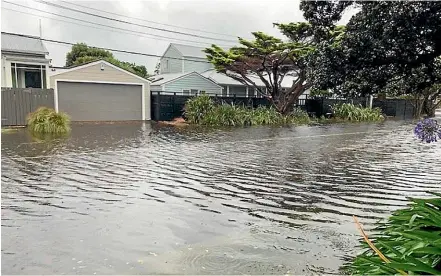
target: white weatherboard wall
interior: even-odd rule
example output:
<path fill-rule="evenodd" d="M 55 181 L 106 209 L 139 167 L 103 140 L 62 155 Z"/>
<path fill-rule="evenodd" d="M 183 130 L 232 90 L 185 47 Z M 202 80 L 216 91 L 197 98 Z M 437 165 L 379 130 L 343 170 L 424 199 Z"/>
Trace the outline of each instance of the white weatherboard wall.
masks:
<path fill-rule="evenodd" d="M 182 68 L 183 62 L 181 53 L 172 46 L 174 45 L 170 45 L 169 47 L 161 58 L 160 61 L 160 72 L 161 74 L 168 73 L 182 73 Z"/>
<path fill-rule="evenodd" d="M 82 81 L 87 82 L 92 82 L 103 83 L 107 82 L 112 83 L 123 83 L 142 84 L 144 85 L 145 107 L 145 119 L 150 121 L 151 117 L 151 113 L 150 108 L 151 104 L 150 95 L 150 82 L 139 77 L 133 75 L 129 73 L 122 69 L 118 69 L 103 62 L 97 62 L 99 63 L 89 65 L 81 66 L 70 71 L 67 71 L 50 77 L 50 87 L 56 89 L 55 84 L 55 80 L 70 80 L 80 82 Z M 102 63 L 104 66 L 104 70 L 101 70 Z"/>
<path fill-rule="evenodd" d="M 195 89 L 199 91 L 203 90 L 208 94 L 216 94 L 221 95 L 222 91 L 222 87 L 207 79 L 195 73 L 191 74 L 185 76 L 181 78 L 176 79 L 164 84 L 163 87 L 163 91 L 176 92 L 181 92 L 185 89 Z"/>
<path fill-rule="evenodd" d="M 194 71 L 200 73 L 207 70 L 212 69 L 215 67 L 210 63 L 209 63 L 207 59 L 202 58 L 188 57 L 184 57 L 184 72 L 192 72 Z"/>

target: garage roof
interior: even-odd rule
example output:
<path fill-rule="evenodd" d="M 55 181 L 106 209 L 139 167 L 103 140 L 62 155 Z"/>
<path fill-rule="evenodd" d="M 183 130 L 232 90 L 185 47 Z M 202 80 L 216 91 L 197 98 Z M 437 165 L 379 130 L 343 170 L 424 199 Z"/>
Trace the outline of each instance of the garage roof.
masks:
<path fill-rule="evenodd" d="M 118 66 L 112 64 L 104 60 L 98 60 L 94 61 L 83 64 L 65 68 L 57 68 L 62 70 L 59 72 L 51 75 L 51 77 L 54 76 L 77 70 L 91 66 L 101 63 L 114 68 L 125 73 L 130 75 L 141 80 L 145 82 L 150 82 L 150 80 L 144 78 L 137 75 Z"/>

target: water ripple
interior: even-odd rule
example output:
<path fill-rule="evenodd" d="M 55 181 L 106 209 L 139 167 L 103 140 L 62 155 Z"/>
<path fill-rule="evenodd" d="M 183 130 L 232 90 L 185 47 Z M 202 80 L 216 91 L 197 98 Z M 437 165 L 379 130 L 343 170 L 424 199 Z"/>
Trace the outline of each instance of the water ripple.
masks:
<path fill-rule="evenodd" d="M 2 136 L 2 238 L 5 262 L 2 273 L 74 273 L 72 259 L 83 258 L 90 262 L 82 273 L 108 273 L 231 274 L 246 273 L 271 274 L 290 273 L 304 274 L 311 266 L 333 274 L 347 255 L 354 250 L 358 236 L 351 217 L 357 215 L 369 230 L 377 220 L 387 217 L 394 210 L 406 205 L 408 197 L 427 196 L 428 192 L 441 191 L 441 146 L 418 143 L 412 136 L 412 123 L 388 122 L 380 125 L 342 125 L 318 127 L 276 128 L 262 127 L 205 131 L 189 129 L 179 130 L 147 124 L 74 126 L 71 139 L 37 144 L 24 132 Z M 53 258 L 57 260 L 49 271 L 46 262 Z"/>

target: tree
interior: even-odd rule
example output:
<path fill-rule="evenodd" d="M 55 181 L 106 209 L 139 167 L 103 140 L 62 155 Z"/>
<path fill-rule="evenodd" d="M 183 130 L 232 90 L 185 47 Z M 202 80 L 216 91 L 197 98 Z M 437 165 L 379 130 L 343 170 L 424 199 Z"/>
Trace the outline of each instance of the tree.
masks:
<path fill-rule="evenodd" d="M 79 65 L 98 60 L 102 59 L 112 64 L 135 74 L 141 77 L 145 78 L 149 77 L 148 71 L 144 65 L 137 65 L 134 63 L 120 61 L 116 59 L 110 51 L 105 50 L 87 46 L 87 44 L 83 43 L 78 43 L 73 45 L 71 51 L 67 53 L 66 58 L 66 66 Z"/>
<path fill-rule="evenodd" d="M 314 47 L 308 39 L 309 33 L 309 25 L 305 23 L 292 23 L 290 24 L 276 24 L 279 29 L 294 40 L 286 42 L 278 38 L 267 35 L 261 32 L 253 32 L 254 40 L 250 41 L 240 38 L 239 39 L 240 46 L 225 50 L 215 45 L 205 50 L 208 60 L 214 65 L 216 70 L 248 86 L 255 88 L 257 92 L 267 98 L 280 113 L 285 114 L 289 112 L 296 101 L 311 85 L 306 76 L 307 64 L 308 55 L 314 50 Z M 282 82 L 286 76 L 294 77 L 291 87 L 287 89 L 282 89 Z M 263 82 L 264 87 L 260 86 Z"/>
<path fill-rule="evenodd" d="M 311 76 L 311 80 L 316 87 L 322 89 L 332 89 L 338 93 L 346 95 L 363 95 L 380 93 L 386 88 L 403 84 L 401 91 L 407 91 L 412 90 L 412 94 L 419 96 L 431 90 L 433 86 L 440 82 L 436 61 L 441 55 L 441 2 L 429 1 L 425 2 L 407 1 L 394 2 L 382 1 L 302 1 L 301 8 L 306 19 L 311 23 L 315 41 L 319 46 L 309 65 L 315 69 L 315 74 Z M 361 10 L 349 20 L 346 30 L 339 43 L 335 44 L 329 43 L 329 34 L 347 7 L 356 3 Z M 434 106 L 437 97 L 425 97 L 425 106 Z M 409 82 L 413 83 L 413 87 L 407 87 Z"/>
<path fill-rule="evenodd" d="M 99 59 L 113 58 L 113 54 L 109 51 L 95 48 L 87 46 L 87 44 L 83 43 L 78 43 L 73 45 L 70 52 L 67 53 L 66 58 L 66 66 L 70 66 L 82 64 L 88 62 Z"/>

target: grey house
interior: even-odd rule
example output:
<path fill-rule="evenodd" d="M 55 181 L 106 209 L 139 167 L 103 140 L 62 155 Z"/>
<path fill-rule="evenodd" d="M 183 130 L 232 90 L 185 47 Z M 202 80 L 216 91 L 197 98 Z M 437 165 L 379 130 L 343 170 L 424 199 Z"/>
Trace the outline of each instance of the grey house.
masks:
<path fill-rule="evenodd" d="M 254 87 L 248 86 L 223 74 L 216 72 L 213 65 L 207 60 L 205 51 L 203 52 L 204 48 L 186 45 L 171 43 L 162 56 L 160 60 L 160 74 L 149 78 L 151 81 L 151 91 L 171 92 L 183 95 L 195 95 L 199 93 L 215 94 L 225 96 L 248 97 L 258 97 L 259 95 Z M 293 77 L 286 76 L 282 83 L 282 89 L 286 89 L 292 86 Z M 254 78 L 255 82 L 261 89 L 266 89 L 264 84 L 259 78 Z M 304 98 L 308 91 L 300 98 Z"/>

